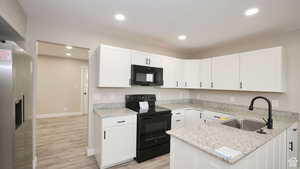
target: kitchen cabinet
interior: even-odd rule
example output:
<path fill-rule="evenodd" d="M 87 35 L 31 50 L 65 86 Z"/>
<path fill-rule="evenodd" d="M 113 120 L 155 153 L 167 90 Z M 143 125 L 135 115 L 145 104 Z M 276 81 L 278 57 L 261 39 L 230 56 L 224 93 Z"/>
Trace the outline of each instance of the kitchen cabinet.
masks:
<path fill-rule="evenodd" d="M 171 138 L 170 165 L 170 169 L 184 169 L 182 168 L 191 169 L 252 169 L 270 169 L 268 168 L 276 169 L 274 168 L 283 169 L 287 169 L 286 162 L 286 149 L 285 145 L 286 137 L 286 131 L 283 132 L 247 156 L 233 164 L 226 162 L 220 158 L 217 158 L 206 151 L 201 150 L 196 147 L 189 144 L 173 136 Z"/>
<path fill-rule="evenodd" d="M 174 129 L 184 127 L 185 122 L 185 118 L 184 109 L 180 109 L 178 110 L 174 110 L 173 109 L 172 114 L 171 129 Z"/>
<path fill-rule="evenodd" d="M 100 45 L 97 49 L 95 53 L 97 61 L 98 73 L 98 87 L 130 87 L 131 67 L 131 61 L 130 50 L 104 45 Z"/>
<path fill-rule="evenodd" d="M 163 62 L 163 69 L 164 85 L 161 87 L 166 88 L 181 88 L 184 86 L 183 79 L 183 72 L 184 68 L 183 67 L 183 63 L 181 59 L 170 57 L 163 57 L 162 64 Z"/>
<path fill-rule="evenodd" d="M 239 55 L 237 54 L 233 54 L 235 55 L 230 55 L 215 57 L 212 58 L 212 88 L 214 89 L 227 90 L 238 90 L 239 88 Z"/>
<path fill-rule="evenodd" d="M 100 116 L 96 116 L 95 123 L 96 151 L 95 155 L 98 165 L 100 169 L 108 168 L 115 165 L 131 160 L 136 157 L 136 137 L 137 119 L 136 115 L 130 115 L 126 116 L 102 118 Z"/>
<path fill-rule="evenodd" d="M 294 123 L 292 126 L 287 129 L 287 163 L 287 169 L 293 169 L 298 168 L 294 165 L 297 164 L 297 160 L 298 154 L 297 156 L 298 146 L 298 123 Z"/>
<path fill-rule="evenodd" d="M 274 47 L 276 48 L 271 48 L 242 53 L 240 55 L 240 76 L 241 90 L 250 91 L 254 91 L 277 92 L 284 92 L 285 88 L 286 76 L 285 77 L 286 69 L 285 65 L 286 60 L 284 59 L 283 52 L 283 47 Z"/>
<path fill-rule="evenodd" d="M 200 60 L 196 60 L 192 59 L 190 60 L 183 60 L 184 68 L 184 88 L 186 88 L 195 89 L 200 88 Z"/>
<path fill-rule="evenodd" d="M 212 84 L 211 73 L 212 63 L 212 59 L 210 58 L 206 58 L 208 59 L 201 59 L 199 62 L 200 78 L 200 88 L 203 89 L 211 89 L 212 87 L 211 82 Z"/>
<path fill-rule="evenodd" d="M 130 63 L 137 65 L 147 66 L 154 67 L 162 67 L 161 61 L 161 57 L 160 55 L 152 54 L 144 52 L 136 51 L 131 51 L 131 56 L 132 62 Z"/>
<path fill-rule="evenodd" d="M 185 118 L 185 126 L 196 126 L 201 122 L 202 122 L 201 112 L 199 110 L 191 109 L 185 109 L 184 113 L 185 117 L 184 120 Z"/>

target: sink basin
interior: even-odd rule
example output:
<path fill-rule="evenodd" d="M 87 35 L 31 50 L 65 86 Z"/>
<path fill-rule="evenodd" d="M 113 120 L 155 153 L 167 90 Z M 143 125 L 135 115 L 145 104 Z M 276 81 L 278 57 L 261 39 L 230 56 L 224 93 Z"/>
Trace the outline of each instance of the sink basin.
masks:
<path fill-rule="evenodd" d="M 265 123 L 253 120 L 247 120 L 249 119 L 240 120 L 235 119 L 222 123 L 224 125 L 235 128 L 248 131 L 257 131 L 257 130 L 262 128 L 266 126 L 266 124 Z"/>

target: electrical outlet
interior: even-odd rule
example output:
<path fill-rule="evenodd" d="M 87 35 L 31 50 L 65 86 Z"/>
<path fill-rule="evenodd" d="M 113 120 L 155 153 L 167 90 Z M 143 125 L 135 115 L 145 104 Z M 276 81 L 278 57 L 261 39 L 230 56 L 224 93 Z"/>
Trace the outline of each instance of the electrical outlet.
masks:
<path fill-rule="evenodd" d="M 278 109 L 279 105 L 279 101 L 277 100 L 272 100 L 272 105 L 273 107 L 277 107 Z"/>
<path fill-rule="evenodd" d="M 230 102 L 233 103 L 235 102 L 235 97 L 233 96 L 230 97 Z"/>

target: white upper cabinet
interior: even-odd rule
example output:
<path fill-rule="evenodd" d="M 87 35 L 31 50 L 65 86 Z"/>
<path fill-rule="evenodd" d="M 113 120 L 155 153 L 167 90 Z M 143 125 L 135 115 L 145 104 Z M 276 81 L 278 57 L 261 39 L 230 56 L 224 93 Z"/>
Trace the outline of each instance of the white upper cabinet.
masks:
<path fill-rule="evenodd" d="M 233 54 L 235 55 L 230 55 L 215 57 L 212 58 L 212 83 L 213 81 L 212 87 L 213 89 L 230 90 L 238 90 L 239 88 L 239 55 L 237 54 Z"/>
<path fill-rule="evenodd" d="M 193 89 L 200 88 L 200 60 L 183 60 L 184 64 L 184 88 L 191 88 Z"/>
<path fill-rule="evenodd" d="M 131 61 L 130 50 L 121 48 L 113 47 L 105 45 L 99 45 L 101 46 L 97 48 L 96 53 L 96 58 L 98 61 L 99 70 L 98 77 L 98 87 L 130 87 L 131 65 Z"/>
<path fill-rule="evenodd" d="M 211 77 L 212 59 L 210 58 L 206 59 L 202 59 L 199 61 L 200 67 L 199 65 L 200 75 L 200 88 L 205 89 L 211 89 L 211 84 L 212 80 Z"/>
<path fill-rule="evenodd" d="M 161 87 L 166 88 L 178 88 L 183 87 L 183 63 L 181 59 L 170 57 L 166 57 L 166 56 L 162 58 L 163 67 L 163 71 L 164 85 Z"/>
<path fill-rule="evenodd" d="M 161 57 L 160 55 L 152 54 L 144 52 L 136 51 L 131 51 L 132 63 L 132 64 L 145 66 L 158 67 L 162 67 L 161 61 Z"/>
<path fill-rule="evenodd" d="M 278 92 L 285 92 L 285 81 L 286 83 L 285 74 L 286 73 L 285 66 L 285 62 L 283 54 L 283 50 L 282 47 L 276 47 L 274 48 L 264 49 L 260 50 L 242 53 L 240 55 L 240 75 L 241 89 L 248 91 L 255 91 Z"/>

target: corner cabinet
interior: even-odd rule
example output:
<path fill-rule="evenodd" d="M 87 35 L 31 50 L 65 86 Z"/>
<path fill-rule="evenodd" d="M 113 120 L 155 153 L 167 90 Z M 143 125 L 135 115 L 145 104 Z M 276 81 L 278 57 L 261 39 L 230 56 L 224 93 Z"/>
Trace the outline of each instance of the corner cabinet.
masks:
<path fill-rule="evenodd" d="M 278 92 L 283 92 L 287 89 L 285 85 L 287 80 L 285 75 L 286 73 L 286 62 L 283 51 L 283 47 L 274 47 L 276 48 L 271 48 L 242 53 L 240 53 L 240 78 L 241 90 L 250 91 Z"/>
<path fill-rule="evenodd" d="M 226 90 L 234 90 L 239 89 L 239 57 L 238 53 L 233 55 L 229 55 L 217 57 L 212 58 L 212 84 L 211 88 L 215 89 Z"/>
<path fill-rule="evenodd" d="M 98 87 L 130 87 L 131 67 L 131 59 L 130 50 L 126 49 L 120 48 L 104 45 L 100 45 L 97 49 L 95 53 L 97 61 L 98 71 Z"/>
<path fill-rule="evenodd" d="M 136 115 L 132 115 L 116 117 L 101 118 L 98 114 L 95 119 L 95 135 L 96 139 L 95 146 L 95 156 L 98 165 L 100 169 L 104 169 L 133 160 L 136 156 L 136 137 L 137 119 Z"/>
<path fill-rule="evenodd" d="M 163 84 L 162 88 L 183 88 L 184 86 L 183 77 L 184 79 L 184 72 L 183 74 L 184 66 L 182 60 L 177 58 L 169 57 L 166 56 L 162 58 L 163 68 L 164 86 Z"/>

